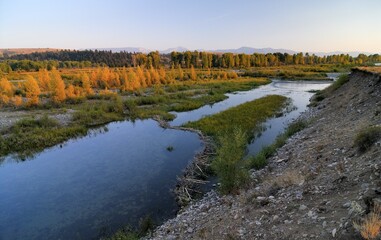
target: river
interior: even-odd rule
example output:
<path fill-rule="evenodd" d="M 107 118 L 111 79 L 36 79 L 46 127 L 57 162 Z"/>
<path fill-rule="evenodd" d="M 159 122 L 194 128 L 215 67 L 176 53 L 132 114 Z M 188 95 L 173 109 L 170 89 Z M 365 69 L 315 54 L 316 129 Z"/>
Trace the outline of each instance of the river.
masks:
<path fill-rule="evenodd" d="M 203 146 L 195 133 L 160 128 L 154 120 L 140 120 L 135 122 L 127 121 L 116 122 L 106 125 L 105 131 L 93 133 L 80 139 L 71 140 L 60 146 L 50 148 L 25 161 L 20 161 L 11 156 L 6 156 L 0 166 L 0 239 L 92 239 L 107 235 L 126 225 L 136 226 L 140 219 L 148 215 L 158 224 L 173 216 L 178 209 L 172 190 L 176 183 L 176 178 L 193 158 L 196 153 L 202 150 Z M 264 145 L 270 144 L 278 134 L 282 132 L 289 122 L 305 110 L 312 94 L 309 90 L 319 90 L 328 86 L 331 82 L 293 81 L 274 80 L 272 83 L 249 91 L 226 94 L 229 98 L 221 102 L 203 107 L 189 112 L 177 113 L 177 117 L 170 124 L 174 126 L 199 119 L 204 116 L 222 111 L 230 107 L 271 94 L 277 94 L 289 97 L 295 107 L 285 115 L 271 119 L 264 123 L 265 129 L 248 147 L 248 154 L 255 154 Z M 173 147 L 173 151 L 166 150 L 169 146 Z"/>

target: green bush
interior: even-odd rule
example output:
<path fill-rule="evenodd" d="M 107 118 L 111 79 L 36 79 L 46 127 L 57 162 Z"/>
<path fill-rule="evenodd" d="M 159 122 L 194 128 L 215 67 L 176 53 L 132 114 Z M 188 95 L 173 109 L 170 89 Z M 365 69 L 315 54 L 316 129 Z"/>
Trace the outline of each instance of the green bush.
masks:
<path fill-rule="evenodd" d="M 358 133 L 355 139 L 355 146 L 357 146 L 360 152 L 364 152 L 367 150 L 375 143 L 380 139 L 381 139 L 381 126 L 371 126 L 373 127 L 368 127 L 364 129 Z"/>
<path fill-rule="evenodd" d="M 231 131 L 217 137 L 218 147 L 216 153 L 216 157 L 212 163 L 212 168 L 218 177 L 221 184 L 220 188 L 221 192 L 226 193 L 230 193 L 238 189 L 248 178 L 248 174 L 246 170 L 243 166 L 243 162 L 242 160 L 245 152 L 247 141 L 247 137 L 244 131 L 238 128 L 235 128 L 232 133 Z"/>

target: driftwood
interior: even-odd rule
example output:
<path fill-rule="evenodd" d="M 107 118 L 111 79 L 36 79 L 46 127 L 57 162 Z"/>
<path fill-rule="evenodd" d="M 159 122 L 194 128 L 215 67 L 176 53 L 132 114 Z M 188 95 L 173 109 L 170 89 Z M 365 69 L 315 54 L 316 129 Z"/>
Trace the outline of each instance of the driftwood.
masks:
<path fill-rule="evenodd" d="M 155 116 L 153 119 L 159 123 L 162 128 L 171 129 L 194 132 L 198 135 L 200 139 L 204 144 L 204 148 L 201 152 L 197 153 L 193 160 L 185 169 L 180 177 L 178 177 L 178 181 L 176 186 L 174 190 L 173 190 L 176 195 L 176 199 L 179 205 L 184 206 L 188 204 L 193 199 L 195 195 L 201 193 L 200 188 L 201 185 L 208 183 L 208 181 L 203 180 L 208 176 L 205 172 L 210 166 L 210 157 L 215 155 L 213 142 L 211 138 L 206 136 L 200 131 L 195 129 L 177 126 L 170 126 L 170 124 L 164 120 L 159 116 Z"/>

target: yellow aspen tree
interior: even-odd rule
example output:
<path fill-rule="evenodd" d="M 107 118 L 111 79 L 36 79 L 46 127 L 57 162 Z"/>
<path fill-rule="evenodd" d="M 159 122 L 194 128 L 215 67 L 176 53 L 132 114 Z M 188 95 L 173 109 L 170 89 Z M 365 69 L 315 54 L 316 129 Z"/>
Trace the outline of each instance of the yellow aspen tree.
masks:
<path fill-rule="evenodd" d="M 110 87 L 110 79 L 111 73 L 108 67 L 103 67 L 101 70 L 100 74 L 100 78 L 97 80 L 99 81 L 98 84 L 100 88 L 105 89 Z"/>
<path fill-rule="evenodd" d="M 96 71 L 91 71 L 89 79 L 90 79 L 90 81 L 91 85 L 95 87 L 96 88 L 98 88 L 97 79 L 98 79 L 98 75 Z"/>
<path fill-rule="evenodd" d="M 9 82 L 7 78 L 2 78 L 0 81 L 0 103 L 7 104 L 9 103 L 10 99 L 13 95 L 14 93 L 13 89 L 13 85 Z"/>
<path fill-rule="evenodd" d="M 193 66 L 194 65 L 191 65 L 190 74 L 190 76 L 191 80 L 196 81 L 197 79 L 197 75 Z"/>
<path fill-rule="evenodd" d="M 38 83 L 41 90 L 46 92 L 50 90 L 49 87 L 50 79 L 49 72 L 45 69 L 39 69 L 38 76 Z"/>
<path fill-rule="evenodd" d="M 12 97 L 11 100 L 12 104 L 17 107 L 21 106 L 23 104 L 23 100 L 21 96 L 15 95 L 17 96 Z"/>
<path fill-rule="evenodd" d="M 184 78 L 184 73 L 182 69 L 180 63 L 178 67 L 178 72 L 179 80 L 183 80 Z"/>
<path fill-rule="evenodd" d="M 113 87 L 118 88 L 119 88 L 121 84 L 120 80 L 120 76 L 119 73 L 116 72 L 114 73 L 113 84 L 112 83 Z"/>
<path fill-rule="evenodd" d="M 94 93 L 92 88 L 91 87 L 90 79 L 87 73 L 83 73 L 81 76 L 82 87 L 85 93 L 85 95 L 90 95 Z"/>
<path fill-rule="evenodd" d="M 24 84 L 26 94 L 27 102 L 27 106 L 37 105 L 39 102 L 39 95 L 41 92 L 37 82 L 32 76 L 28 75 L 27 74 L 27 79 L 25 83 Z"/>
<path fill-rule="evenodd" d="M 65 86 L 64 82 L 61 77 L 61 76 L 57 70 L 52 70 L 52 74 L 50 83 L 50 87 L 52 92 L 52 98 L 54 102 L 58 103 L 63 101 L 66 99 Z"/>
<path fill-rule="evenodd" d="M 69 84 L 65 92 L 67 98 L 74 98 L 76 97 L 75 90 L 74 86 L 71 84 Z"/>
<path fill-rule="evenodd" d="M 123 68 L 120 72 L 120 79 L 121 83 L 120 88 L 122 91 L 126 91 L 128 89 L 124 88 L 128 85 L 127 81 L 128 83 L 128 76 L 127 71 L 125 67 L 123 67 Z"/>
<path fill-rule="evenodd" d="M 160 76 L 156 69 L 151 66 L 150 71 L 152 84 L 156 84 L 160 83 Z"/>
<path fill-rule="evenodd" d="M 160 67 L 159 70 L 160 81 L 162 84 L 166 84 L 167 80 L 166 82 L 166 72 L 164 68 L 162 67 Z"/>
<path fill-rule="evenodd" d="M 138 81 L 137 77 L 135 73 L 132 69 L 129 69 L 128 74 L 128 85 L 127 90 L 134 91 L 132 90 L 137 90 L 139 88 Z"/>
<path fill-rule="evenodd" d="M 1 94 L 5 95 L 9 97 L 12 97 L 14 93 L 14 89 L 12 83 L 10 83 L 8 79 L 4 77 L 5 78 L 1 78 L 0 83 L 0 94 Z"/>
<path fill-rule="evenodd" d="M 147 87 L 146 78 L 146 77 L 143 71 L 139 65 L 136 69 L 136 74 L 138 79 L 140 83 L 141 88 L 145 88 Z"/>
<path fill-rule="evenodd" d="M 146 69 L 145 74 L 146 83 L 147 87 L 153 86 L 152 85 L 152 80 L 150 72 L 147 70 Z"/>

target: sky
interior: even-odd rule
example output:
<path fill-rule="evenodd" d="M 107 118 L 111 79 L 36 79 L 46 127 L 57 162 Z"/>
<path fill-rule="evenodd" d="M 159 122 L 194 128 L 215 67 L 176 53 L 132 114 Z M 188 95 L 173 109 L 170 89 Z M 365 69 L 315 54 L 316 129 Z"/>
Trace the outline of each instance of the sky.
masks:
<path fill-rule="evenodd" d="M 75 49 L 98 48 L 137 47 L 159 50 L 181 46 L 191 49 L 205 49 L 210 50 L 236 48 L 244 46 L 258 48 L 281 48 L 307 52 L 357 51 L 381 53 L 381 0 L 0 0 L 0 48 L 54 48 Z"/>

